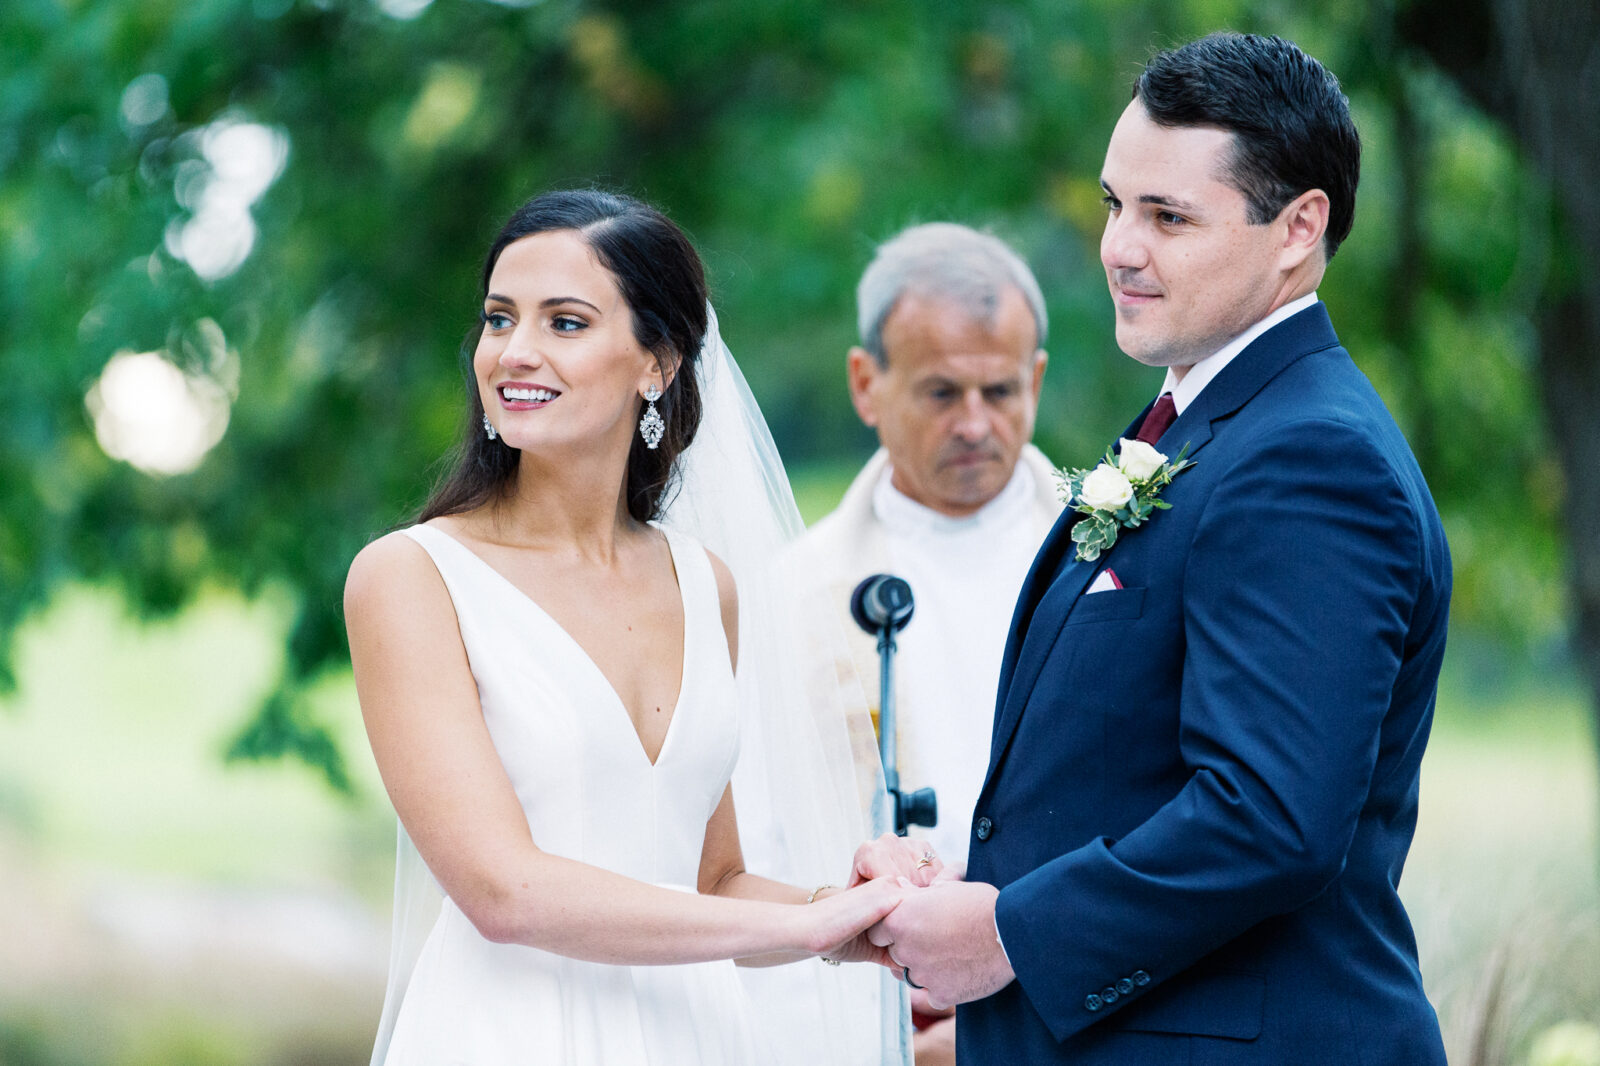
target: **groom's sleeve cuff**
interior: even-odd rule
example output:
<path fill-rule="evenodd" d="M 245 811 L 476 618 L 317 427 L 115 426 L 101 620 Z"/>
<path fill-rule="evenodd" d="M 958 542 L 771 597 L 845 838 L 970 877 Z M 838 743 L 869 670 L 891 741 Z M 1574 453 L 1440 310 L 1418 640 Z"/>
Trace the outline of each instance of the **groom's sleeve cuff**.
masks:
<path fill-rule="evenodd" d="M 1009 954 L 1006 949 L 999 930 L 998 915 L 994 916 L 995 937 L 996 943 L 999 945 L 1008 967 L 1014 971 Z"/>

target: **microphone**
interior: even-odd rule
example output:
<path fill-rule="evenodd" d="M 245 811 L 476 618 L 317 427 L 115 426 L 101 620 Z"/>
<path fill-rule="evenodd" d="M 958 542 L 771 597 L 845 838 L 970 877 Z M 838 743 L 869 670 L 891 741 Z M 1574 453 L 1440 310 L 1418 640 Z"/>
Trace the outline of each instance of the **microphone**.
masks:
<path fill-rule="evenodd" d="M 937 805 L 933 788 L 923 788 L 907 794 L 900 789 L 896 755 L 896 715 L 892 679 L 892 664 L 896 649 L 894 634 L 909 622 L 914 611 L 914 600 L 909 583 L 899 577 L 886 574 L 874 574 L 861 581 L 851 593 L 850 615 L 863 630 L 877 637 L 880 662 L 880 694 L 878 726 L 879 755 L 883 766 L 885 787 L 891 801 L 893 831 L 904 837 L 910 824 L 931 827 L 937 824 Z"/>
<path fill-rule="evenodd" d="M 868 577 L 858 584 L 851 594 L 850 608 L 851 616 L 863 630 L 876 635 L 886 630 L 892 632 L 902 629 L 910 620 L 914 611 L 914 601 L 910 585 L 903 579 L 889 574 L 876 574 Z"/>

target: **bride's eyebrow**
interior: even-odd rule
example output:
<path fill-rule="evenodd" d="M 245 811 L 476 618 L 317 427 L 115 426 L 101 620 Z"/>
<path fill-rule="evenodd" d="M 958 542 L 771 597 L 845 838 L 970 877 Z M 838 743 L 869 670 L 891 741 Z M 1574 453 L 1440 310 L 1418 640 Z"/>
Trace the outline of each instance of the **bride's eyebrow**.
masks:
<path fill-rule="evenodd" d="M 573 303 L 582 305 L 591 309 L 597 313 L 602 313 L 600 308 L 586 300 L 574 296 L 551 297 L 540 302 L 540 308 L 545 309 L 564 304 Z"/>

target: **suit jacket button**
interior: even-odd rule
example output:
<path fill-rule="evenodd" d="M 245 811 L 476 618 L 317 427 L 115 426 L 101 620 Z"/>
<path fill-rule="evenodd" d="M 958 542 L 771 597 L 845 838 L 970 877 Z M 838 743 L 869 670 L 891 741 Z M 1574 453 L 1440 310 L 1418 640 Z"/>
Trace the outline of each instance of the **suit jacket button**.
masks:
<path fill-rule="evenodd" d="M 1108 985 L 1101 993 L 1101 997 L 1106 1005 L 1114 1004 L 1119 998 L 1119 994 L 1116 988 Z"/>
<path fill-rule="evenodd" d="M 1116 986 L 1117 992 L 1122 995 L 1130 995 L 1134 989 L 1134 983 L 1131 978 L 1126 977 L 1117 981 Z"/>
<path fill-rule="evenodd" d="M 991 836 L 993 829 L 993 824 L 990 818 L 986 817 L 980 817 L 976 823 L 975 828 L 975 834 L 978 841 L 986 841 Z"/>
<path fill-rule="evenodd" d="M 1137 970 L 1131 975 L 1131 979 L 1134 984 L 1139 987 L 1143 987 L 1149 984 L 1151 979 L 1147 972 L 1141 970 Z"/>
<path fill-rule="evenodd" d="M 1104 1004 L 1100 995 L 1092 993 L 1085 998 L 1084 1005 L 1088 1011 L 1093 1012 L 1099 1011 Z"/>

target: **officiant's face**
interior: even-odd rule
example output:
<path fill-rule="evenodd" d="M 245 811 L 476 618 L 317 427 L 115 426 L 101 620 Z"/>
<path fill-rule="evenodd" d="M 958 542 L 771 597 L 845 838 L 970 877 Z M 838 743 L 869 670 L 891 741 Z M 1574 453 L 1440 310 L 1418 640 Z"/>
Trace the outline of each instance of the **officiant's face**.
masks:
<path fill-rule="evenodd" d="M 1235 135 L 1212 127 L 1165 127 L 1155 124 L 1137 99 L 1126 109 L 1111 136 L 1101 177 L 1108 215 L 1100 249 L 1115 310 L 1117 343 L 1127 354 L 1147 365 L 1184 368 L 1214 353 L 1269 313 L 1284 284 L 1282 265 L 1286 233 L 1283 218 L 1262 224 L 1248 222 L 1246 197 L 1227 180 Z"/>
<path fill-rule="evenodd" d="M 976 320 L 956 301 L 907 293 L 899 298 L 881 328 L 886 367 L 861 347 L 852 349 L 848 365 L 852 398 L 863 422 L 876 428 L 893 466 L 893 485 L 909 498 L 952 517 L 970 514 L 995 497 L 1010 479 L 1023 445 L 1031 438 L 1047 356 L 1037 346 L 1035 321 L 1023 295 L 1013 287 L 1003 291 L 991 322 Z"/>

